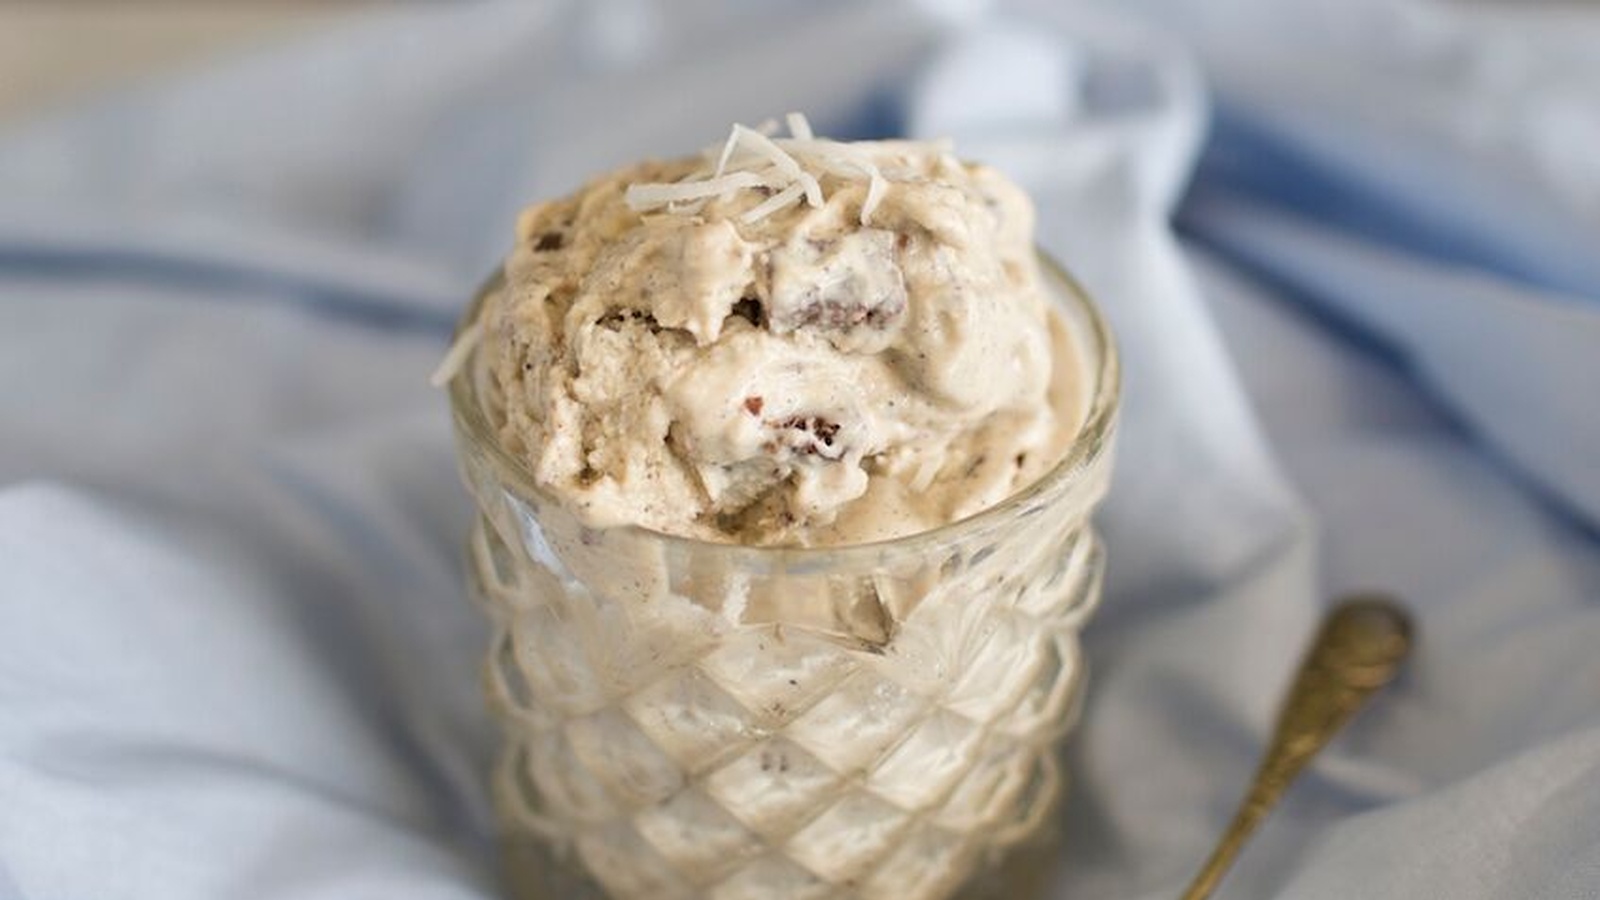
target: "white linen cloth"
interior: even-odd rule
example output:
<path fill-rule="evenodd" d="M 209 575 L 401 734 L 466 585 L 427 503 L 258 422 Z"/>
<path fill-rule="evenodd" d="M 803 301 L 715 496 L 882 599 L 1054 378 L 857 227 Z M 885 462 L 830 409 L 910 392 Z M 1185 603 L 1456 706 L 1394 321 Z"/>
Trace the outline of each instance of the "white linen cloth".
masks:
<path fill-rule="evenodd" d="M 1174 897 L 1230 814 L 1315 618 L 1337 592 L 1370 585 L 1399 593 L 1417 610 L 1421 641 L 1413 667 L 1310 771 L 1241 860 L 1222 897 L 1440 900 L 1600 898 L 1600 88 L 1600 10 L 1415 1 L 1147 0 L 1129 4 L 607 2 L 433 6 L 387 10 L 317 38 L 121 91 L 0 134 L 0 899 L 483 898 L 496 896 L 483 772 L 494 741 L 476 692 L 481 624 L 462 596 L 459 555 L 471 505 L 456 481 L 444 399 L 425 380 L 470 289 L 504 252 L 516 209 L 635 156 L 697 150 L 740 122 L 805 109 L 821 133 L 953 135 L 962 154 L 1000 164 L 1035 194 L 1041 244 L 1080 275 L 1118 327 L 1127 376 L 1118 479 L 1102 518 L 1112 558 L 1106 600 L 1087 637 L 1093 673 L 1086 715 L 1069 753 L 1074 781 L 1055 897 L 1088 900 Z"/>

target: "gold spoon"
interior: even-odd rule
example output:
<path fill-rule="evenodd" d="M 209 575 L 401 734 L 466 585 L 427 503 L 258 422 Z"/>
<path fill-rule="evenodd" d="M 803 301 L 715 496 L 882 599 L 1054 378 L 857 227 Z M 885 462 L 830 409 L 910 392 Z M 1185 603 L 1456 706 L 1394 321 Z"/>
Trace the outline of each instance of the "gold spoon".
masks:
<path fill-rule="evenodd" d="M 1412 627 L 1408 616 L 1395 600 L 1381 595 L 1357 595 L 1342 602 L 1328 614 L 1280 711 L 1273 737 L 1237 813 L 1209 859 L 1183 895 L 1183 900 L 1204 900 L 1211 897 L 1243 846 L 1305 766 L 1359 710 L 1369 697 L 1395 677 L 1412 646 Z"/>

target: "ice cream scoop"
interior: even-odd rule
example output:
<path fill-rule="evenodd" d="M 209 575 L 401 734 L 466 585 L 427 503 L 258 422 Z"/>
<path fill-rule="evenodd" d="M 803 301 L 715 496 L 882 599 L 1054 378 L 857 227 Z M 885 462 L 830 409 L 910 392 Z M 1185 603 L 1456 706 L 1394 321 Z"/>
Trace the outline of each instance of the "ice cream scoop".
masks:
<path fill-rule="evenodd" d="M 955 159 L 940 143 L 822 141 L 798 120 L 795 134 L 778 139 L 738 127 L 721 151 L 669 162 L 646 162 L 600 177 L 570 196 L 534 206 L 521 215 L 502 290 L 477 323 L 505 407 L 500 439 L 526 462 L 543 486 L 595 528 L 629 524 L 678 535 L 743 544 L 834 545 L 896 537 L 954 521 L 992 505 L 1049 469 L 1078 432 L 1086 403 L 1080 346 L 1047 302 L 1032 244 L 1032 208 L 1021 190 L 993 169 Z"/>

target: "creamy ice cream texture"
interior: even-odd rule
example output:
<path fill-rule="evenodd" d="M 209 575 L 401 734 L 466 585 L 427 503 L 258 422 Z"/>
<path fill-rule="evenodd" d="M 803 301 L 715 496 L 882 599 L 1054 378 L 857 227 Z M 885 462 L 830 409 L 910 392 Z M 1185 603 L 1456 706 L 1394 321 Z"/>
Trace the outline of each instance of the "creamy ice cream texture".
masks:
<path fill-rule="evenodd" d="M 925 541 L 787 555 L 675 541 L 617 524 L 740 544 L 845 545 L 923 531 L 990 507 L 1054 466 L 1081 430 L 1090 389 L 1102 394 L 1105 345 L 1065 323 L 1084 321 L 1084 301 L 1037 267 L 1028 199 L 995 171 L 959 161 L 938 143 L 819 141 L 796 116 L 786 137 L 736 127 L 728 142 L 698 158 L 635 165 L 523 214 L 505 272 L 437 373 L 482 419 L 466 419 L 463 466 L 482 513 L 471 544 L 473 583 L 493 626 L 485 683 L 506 736 L 493 793 L 509 837 L 509 871 L 543 897 L 549 872 L 578 871 L 618 900 L 942 900 L 1045 825 L 1060 789 L 1056 747 L 1083 679 L 1076 631 L 1098 597 L 1099 545 L 1086 520 L 1106 484 L 1109 455 L 1091 452 L 1070 478 L 1050 479 L 1010 514 Z"/>
<path fill-rule="evenodd" d="M 814 138 L 802 118 L 791 117 L 788 138 L 736 126 L 727 143 L 696 158 L 637 164 L 599 178 L 571 196 L 534 206 L 521 215 L 503 289 L 487 307 L 477 333 L 503 401 L 502 444 L 528 464 L 540 485 L 593 528 L 627 524 L 703 539 L 755 544 L 831 545 L 891 538 L 958 520 L 996 503 L 1050 468 L 1079 429 L 1085 403 L 1075 341 L 1046 298 L 1033 246 L 1031 204 L 1018 187 L 991 168 L 958 160 L 938 142 L 835 142 Z"/>

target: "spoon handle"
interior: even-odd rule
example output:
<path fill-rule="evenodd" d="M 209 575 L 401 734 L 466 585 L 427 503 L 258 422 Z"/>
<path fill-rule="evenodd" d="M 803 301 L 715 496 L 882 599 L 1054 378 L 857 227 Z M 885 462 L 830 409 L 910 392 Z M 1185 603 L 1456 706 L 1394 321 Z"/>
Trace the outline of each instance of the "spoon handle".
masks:
<path fill-rule="evenodd" d="M 1380 595 L 1361 595 L 1343 601 L 1327 615 L 1280 710 L 1272 739 L 1238 811 L 1212 854 L 1183 895 L 1183 900 L 1205 900 L 1211 896 L 1245 843 L 1301 771 L 1362 706 L 1373 693 L 1393 679 L 1412 646 L 1412 629 L 1409 618 L 1396 601 Z"/>

